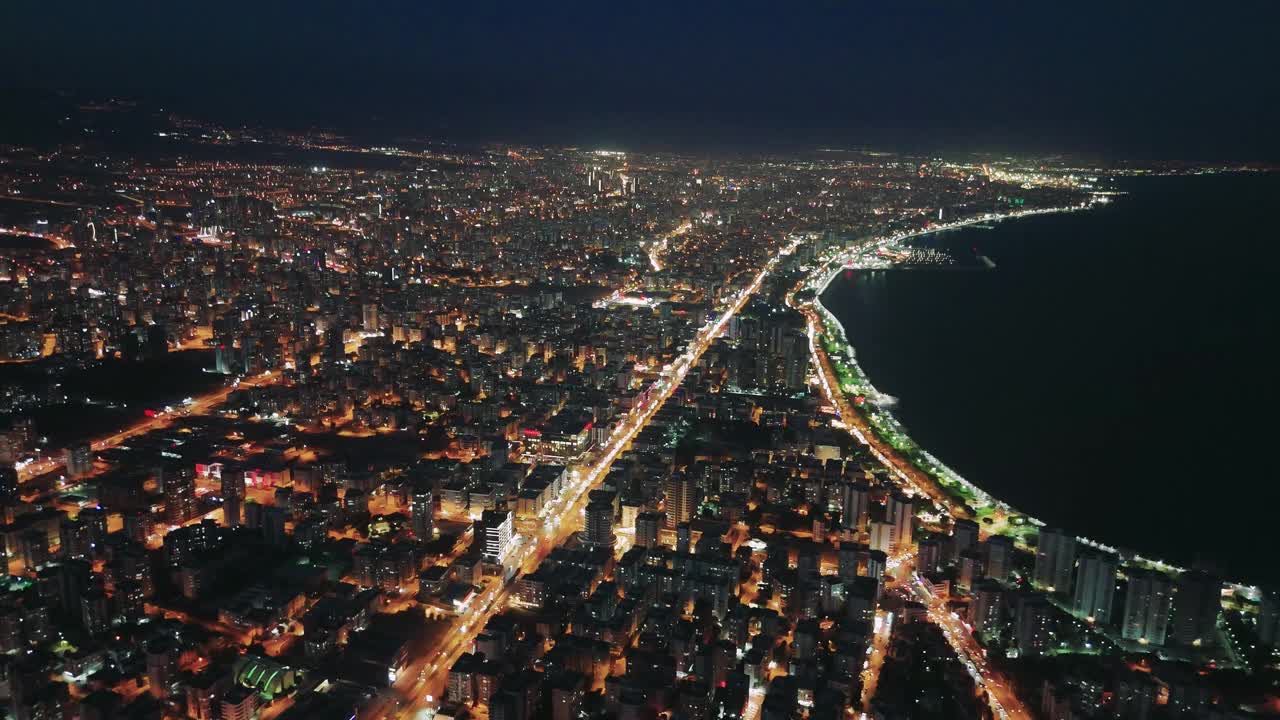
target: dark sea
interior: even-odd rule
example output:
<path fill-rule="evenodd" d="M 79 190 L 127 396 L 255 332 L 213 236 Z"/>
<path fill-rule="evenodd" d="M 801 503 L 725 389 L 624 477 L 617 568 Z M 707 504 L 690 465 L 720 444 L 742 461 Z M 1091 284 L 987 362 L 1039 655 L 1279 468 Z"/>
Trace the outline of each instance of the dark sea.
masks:
<path fill-rule="evenodd" d="M 1181 564 L 1207 560 L 1233 579 L 1280 586 L 1280 435 L 1280 233 L 1276 229 L 1280 173 L 1124 179 L 1114 186 L 1129 193 L 1096 210 L 1005 221 L 990 230 L 966 228 L 918 240 L 968 261 L 985 254 L 997 264 L 994 270 L 905 270 L 844 272 L 821 298 L 845 326 L 863 369 L 879 390 L 899 398 L 895 413 L 916 441 L 969 480 L 1027 513 L 1100 541 Z"/>

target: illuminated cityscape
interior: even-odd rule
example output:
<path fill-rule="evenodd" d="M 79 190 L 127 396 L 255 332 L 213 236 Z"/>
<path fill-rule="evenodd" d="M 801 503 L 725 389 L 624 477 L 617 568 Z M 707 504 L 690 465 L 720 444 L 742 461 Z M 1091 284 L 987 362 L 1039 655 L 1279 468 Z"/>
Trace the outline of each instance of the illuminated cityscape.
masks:
<path fill-rule="evenodd" d="M 0 138 L 0 695 L 9 718 L 252 720 L 542 720 L 808 720 L 928 718 L 1246 718 L 1280 713 L 1280 593 L 1216 565 L 1124 548 L 1017 508 L 978 477 L 964 478 L 910 435 L 891 396 L 875 387 L 824 294 L 832 284 L 881 273 L 997 272 L 1003 258 L 958 253 L 929 239 L 1045 218 L 1089 214 L 1126 201 L 1128 179 L 1266 171 L 1264 163 L 1107 161 L 1095 154 L 810 148 L 728 151 L 606 143 L 452 139 L 447 132 L 384 132 L 245 120 L 121 93 L 36 94 L 58 112 L 47 137 Z"/>

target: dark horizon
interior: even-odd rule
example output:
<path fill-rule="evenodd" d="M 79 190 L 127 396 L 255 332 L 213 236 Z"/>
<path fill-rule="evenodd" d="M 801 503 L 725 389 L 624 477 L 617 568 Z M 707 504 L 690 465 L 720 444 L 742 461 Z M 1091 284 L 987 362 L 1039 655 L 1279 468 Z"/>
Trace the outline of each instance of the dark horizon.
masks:
<path fill-rule="evenodd" d="M 184 6 L 86 5 L 69 14 L 30 3 L 7 6 L 13 41 L 0 51 L 9 72 L 6 89 L 72 90 L 138 98 L 198 117 L 233 123 L 294 128 L 329 127 L 356 133 L 647 149 L 803 149 L 862 146 L 923 150 L 1090 154 L 1115 159 L 1270 161 L 1280 157 L 1280 144 L 1271 133 L 1280 113 L 1266 35 L 1280 17 L 1276 5 L 1244 2 L 1231 12 L 1210 12 L 1179 2 L 1153 9 L 1108 6 L 955 8 L 921 4 L 888 8 L 825 2 L 783 7 L 749 3 L 646 6 L 643 10 L 569 3 L 536 8 L 513 2 L 464 7 L 398 3 L 372 12 L 324 2 L 276 5 L 221 4 L 211 13 Z"/>
<path fill-rule="evenodd" d="M 0 354 L 0 647 L 6 659 L 3 717 L 472 718 L 746 718 L 945 717 L 961 719 L 1251 717 L 1280 709 L 1280 574 L 1264 537 L 1280 491 L 1266 470 L 1280 380 L 1269 365 L 1280 342 L 1269 219 L 1280 189 L 1280 103 L 1274 71 L 1275 1 L 1195 5 L 709 0 L 644 3 L 562 1 L 107 3 L 12 1 L 0 11 Z"/>

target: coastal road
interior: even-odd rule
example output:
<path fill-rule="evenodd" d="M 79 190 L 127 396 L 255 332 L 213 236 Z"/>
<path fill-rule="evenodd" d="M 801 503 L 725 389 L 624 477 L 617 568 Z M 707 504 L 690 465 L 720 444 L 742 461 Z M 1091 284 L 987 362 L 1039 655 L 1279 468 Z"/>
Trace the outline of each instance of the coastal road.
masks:
<path fill-rule="evenodd" d="M 911 559 L 905 556 L 898 564 L 899 578 L 928 608 L 929 619 L 940 627 L 953 650 L 974 676 L 977 683 L 986 690 L 989 703 L 996 718 L 1003 720 L 1031 720 L 1032 716 L 1013 692 L 1007 680 L 986 663 L 985 653 L 961 622 L 945 604 L 944 600 L 932 597 L 912 571 Z M 817 317 L 813 310 L 802 306 L 809 318 L 810 347 L 822 386 L 829 402 L 838 409 L 849 431 L 904 483 L 944 507 L 955 517 L 965 516 L 953 502 L 933 486 L 931 479 L 900 456 L 893 449 L 879 439 L 838 389 L 838 381 L 828 358 L 815 341 Z"/>
<path fill-rule="evenodd" d="M 822 322 L 811 306 L 797 303 L 789 295 L 788 302 L 806 314 L 811 355 L 825 397 L 838 412 L 848 431 L 874 455 L 900 482 L 932 500 L 954 517 L 967 517 L 968 513 L 937 488 L 932 478 L 918 469 L 877 436 L 861 414 L 855 410 L 841 389 L 829 357 L 816 338 Z M 933 597 L 913 571 L 913 558 L 904 554 L 892 563 L 894 576 L 900 586 L 910 588 L 910 592 L 926 605 L 930 621 L 938 625 L 953 650 L 969 670 L 976 683 L 986 691 L 988 702 L 995 717 L 1001 720 L 1030 720 L 1033 716 L 1016 696 L 1007 680 L 987 663 L 985 652 L 961 621 L 946 605 L 945 599 Z M 877 650 L 878 639 L 873 638 L 873 652 L 866 670 L 873 671 L 869 684 L 873 685 L 884 651 L 882 647 Z M 866 695 L 863 702 L 869 701 L 870 695 Z"/>
<path fill-rule="evenodd" d="M 867 448 L 878 461 L 889 470 L 900 483 L 928 498 L 944 512 L 954 518 L 972 518 L 973 514 L 940 488 L 931 476 L 917 467 L 877 434 L 860 411 L 851 404 L 841 387 L 830 357 L 819 341 L 822 325 L 821 319 L 811 304 L 799 303 L 790 294 L 787 299 L 788 304 L 806 315 L 810 352 L 823 395 L 836 410 L 845 429 Z M 1000 533 L 1008 526 L 1010 515 L 1002 506 L 996 505 L 984 519 L 979 529 L 983 537 Z M 1019 534 L 1015 539 L 1025 546 L 1025 539 Z"/>
<path fill-rule="evenodd" d="M 797 303 L 788 297 L 789 303 L 806 315 L 810 352 L 825 398 L 836 410 L 847 431 L 873 454 L 899 481 L 943 508 L 954 517 L 968 517 L 967 513 L 949 497 L 938 489 L 932 479 L 925 473 L 917 468 L 886 442 L 880 439 L 861 414 L 854 408 L 840 388 L 838 377 L 827 354 L 817 341 L 821 320 L 810 305 Z"/>

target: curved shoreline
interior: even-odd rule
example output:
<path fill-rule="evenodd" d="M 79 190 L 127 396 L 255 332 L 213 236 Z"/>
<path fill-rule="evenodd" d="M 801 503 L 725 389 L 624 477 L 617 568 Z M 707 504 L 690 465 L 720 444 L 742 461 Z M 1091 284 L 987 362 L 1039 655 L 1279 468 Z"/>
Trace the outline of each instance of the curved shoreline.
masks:
<path fill-rule="evenodd" d="M 1097 200 L 1076 205 L 1018 211 L 980 216 L 916 232 L 908 232 L 873 238 L 838 251 L 818 264 L 797 287 L 813 290 L 815 296 L 808 304 L 821 320 L 820 326 L 811 337 L 811 351 L 818 361 L 819 346 L 828 343 L 831 347 L 822 347 L 822 353 L 834 368 L 845 370 L 854 384 L 836 374 L 837 388 L 829 387 L 824 374 L 819 372 L 825 390 L 832 395 L 837 392 L 846 400 L 854 395 L 866 396 L 868 403 L 855 411 L 878 439 L 892 448 L 929 480 L 943 495 L 962 503 L 976 515 L 985 508 L 992 508 L 1010 516 L 1023 519 L 1021 523 L 1029 532 L 1013 536 L 1022 543 L 1025 535 L 1045 526 L 1044 522 L 995 497 L 954 471 L 913 440 L 888 408 L 881 403 L 887 396 L 879 392 L 857 362 L 855 350 L 841 321 L 822 303 L 821 296 L 843 270 L 887 269 L 889 265 L 881 261 L 868 263 L 878 250 L 913 238 L 982 223 L 992 223 L 1038 215 L 1062 213 L 1091 209 Z M 1184 573 L 1186 568 L 1135 553 L 1124 557 L 1117 548 L 1083 536 L 1075 536 L 1081 544 L 1111 552 L 1132 564 L 1150 567 L 1166 572 Z M 1261 595 L 1257 586 L 1229 581 L 1224 584 L 1234 592 L 1255 601 Z M 901 476 L 900 471 L 876 451 L 878 458 Z"/>

